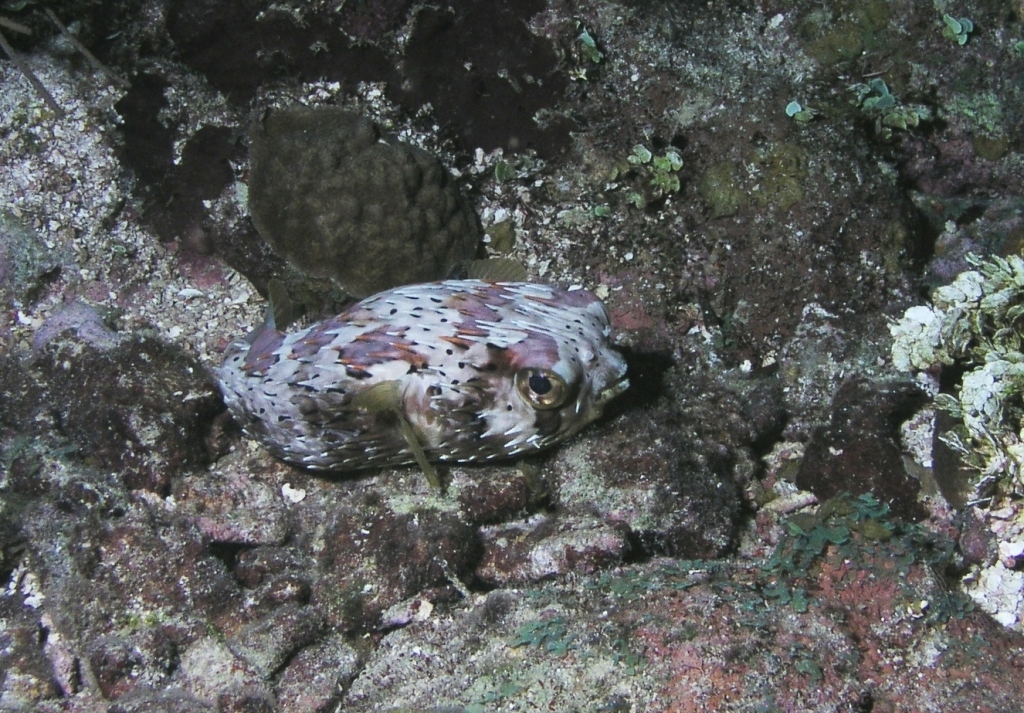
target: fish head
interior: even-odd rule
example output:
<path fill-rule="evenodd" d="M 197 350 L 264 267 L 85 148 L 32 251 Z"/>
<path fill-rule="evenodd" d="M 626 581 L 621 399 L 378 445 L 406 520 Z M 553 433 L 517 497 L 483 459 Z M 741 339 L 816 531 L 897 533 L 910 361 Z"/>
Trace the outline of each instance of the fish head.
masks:
<path fill-rule="evenodd" d="M 489 379 L 494 396 L 485 413 L 488 425 L 484 438 L 502 438 L 504 455 L 513 455 L 547 447 L 576 433 L 599 417 L 608 403 L 628 388 L 626 360 L 612 345 L 609 315 L 602 303 L 588 291 L 569 291 L 523 283 L 507 288 L 521 293 L 509 305 L 509 313 L 498 323 L 486 325 L 492 331 L 487 341 Z"/>

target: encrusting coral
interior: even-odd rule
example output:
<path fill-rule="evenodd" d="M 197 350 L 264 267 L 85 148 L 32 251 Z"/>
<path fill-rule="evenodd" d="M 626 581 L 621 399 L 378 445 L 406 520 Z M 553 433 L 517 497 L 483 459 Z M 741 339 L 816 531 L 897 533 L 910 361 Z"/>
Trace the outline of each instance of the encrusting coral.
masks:
<path fill-rule="evenodd" d="M 889 328 L 894 339 L 892 350 L 893 364 L 902 371 L 931 370 L 956 364 L 965 369 L 958 394 L 939 393 L 935 403 L 961 422 L 939 437 L 960 454 L 965 463 L 980 473 L 973 486 L 978 497 L 988 497 L 994 486 L 1015 494 L 1024 493 L 1024 435 L 1021 430 L 1024 407 L 1020 396 L 1024 391 L 1024 354 L 1022 350 L 1021 319 L 1024 314 L 1024 257 L 1015 255 L 1007 257 L 968 258 L 976 269 L 964 271 L 949 285 L 937 288 L 932 295 L 933 306 L 914 306 Z"/>

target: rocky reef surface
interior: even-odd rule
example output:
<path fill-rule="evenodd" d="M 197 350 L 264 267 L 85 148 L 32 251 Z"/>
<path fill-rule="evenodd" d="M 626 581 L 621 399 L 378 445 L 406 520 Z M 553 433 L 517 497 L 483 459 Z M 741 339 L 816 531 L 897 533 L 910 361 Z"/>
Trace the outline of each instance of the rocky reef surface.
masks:
<path fill-rule="evenodd" d="M 909 375 L 894 364 L 890 326 L 969 266 L 966 255 L 1019 255 L 1024 236 L 1024 5 L 994 0 L 963 7 L 945 2 L 714 3 L 523 0 L 424 6 L 404 0 L 332 3 L 205 0 L 68 0 L 47 5 L 107 71 L 88 59 L 33 1 L 2 4 L 0 29 L 38 86 L 13 62 L 0 60 L 0 711 L 716 710 L 1014 710 L 1023 696 L 1024 544 L 1016 496 L 987 500 L 967 462 L 934 438 L 948 416 L 930 405 L 935 392 L 954 393 L 963 374 L 944 366 Z M 445 492 L 433 491 L 414 467 L 319 477 L 280 463 L 238 434 L 209 375 L 227 344 L 262 321 L 268 292 L 279 289 L 310 319 L 334 312 L 349 299 L 344 284 L 304 272 L 295 235 L 279 255 L 258 232 L 249 213 L 249 131 L 270 113 L 293 105 L 337 107 L 362 116 L 424 172 L 444 165 L 444 210 L 473 234 L 468 205 L 485 233 L 475 254 L 521 261 L 531 280 L 589 288 L 607 303 L 633 386 L 594 426 L 550 453 L 497 466 L 444 468 Z M 393 220 L 372 190 L 338 195 L 362 221 Z M 346 242 L 352 276 L 379 272 L 380 253 Z"/>

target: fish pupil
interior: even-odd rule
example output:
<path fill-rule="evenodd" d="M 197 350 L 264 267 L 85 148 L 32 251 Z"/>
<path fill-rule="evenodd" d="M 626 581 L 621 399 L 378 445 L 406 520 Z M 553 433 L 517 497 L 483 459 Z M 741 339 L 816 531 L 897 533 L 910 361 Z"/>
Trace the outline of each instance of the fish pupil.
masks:
<path fill-rule="evenodd" d="M 533 392 L 539 395 L 544 395 L 550 392 L 553 387 L 552 383 L 545 375 L 538 373 L 533 373 L 528 380 L 528 385 Z"/>

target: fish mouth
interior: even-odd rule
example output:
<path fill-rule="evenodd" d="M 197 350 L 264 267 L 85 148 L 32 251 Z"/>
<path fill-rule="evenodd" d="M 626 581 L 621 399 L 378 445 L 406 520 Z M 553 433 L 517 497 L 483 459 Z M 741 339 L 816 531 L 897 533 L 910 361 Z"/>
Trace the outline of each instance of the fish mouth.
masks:
<path fill-rule="evenodd" d="M 598 402 L 602 404 L 606 403 L 611 400 L 620 395 L 628 389 L 630 384 L 629 379 L 624 376 L 617 381 L 607 386 L 598 393 Z"/>

